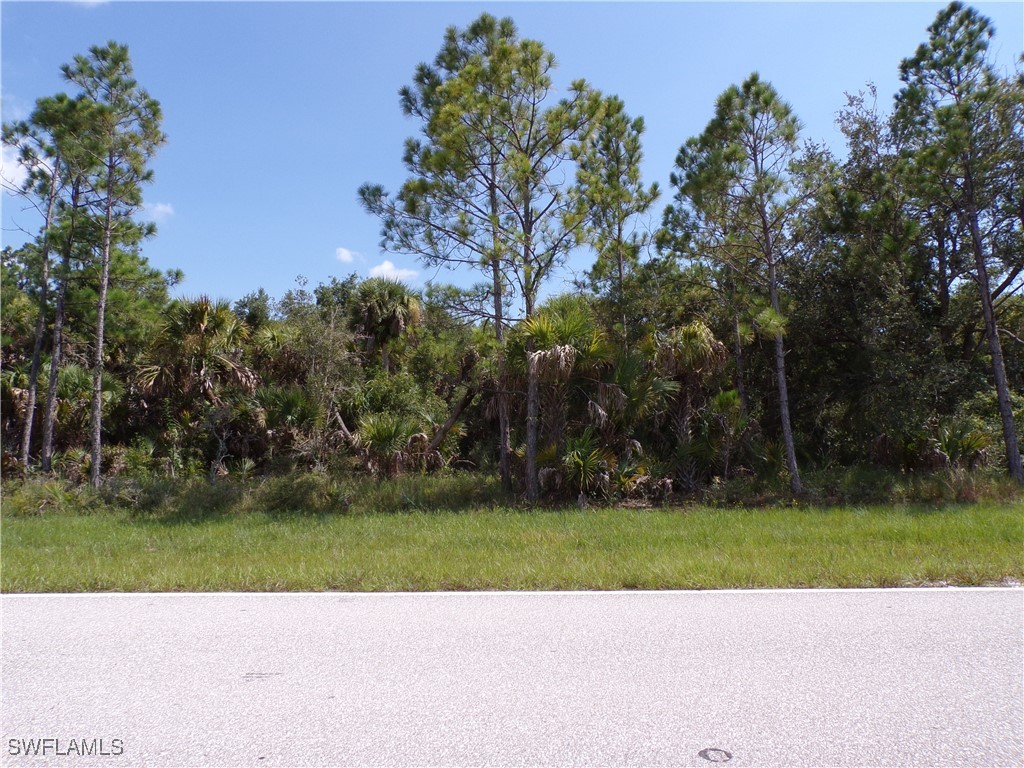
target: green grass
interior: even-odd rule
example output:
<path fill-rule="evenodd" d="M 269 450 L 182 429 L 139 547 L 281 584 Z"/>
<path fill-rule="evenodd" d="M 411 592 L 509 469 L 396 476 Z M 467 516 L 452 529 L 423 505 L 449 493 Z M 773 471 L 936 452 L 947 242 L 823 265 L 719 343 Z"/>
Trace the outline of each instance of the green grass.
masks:
<path fill-rule="evenodd" d="M 202 515 L 157 501 L 148 513 L 104 504 L 89 513 L 61 513 L 59 502 L 8 514 L 6 499 L 2 530 L 0 586 L 4 592 L 284 590 L 416 591 L 437 590 L 698 589 L 752 587 L 865 587 L 947 583 L 969 585 L 1024 581 L 1024 514 L 1016 503 L 997 503 L 939 506 L 734 509 L 710 508 L 522 510 L 491 506 L 491 491 L 477 483 L 462 490 L 478 499 L 469 510 L 457 500 L 425 497 L 401 495 L 372 513 L 359 499 L 314 515 L 251 510 L 253 499 L 230 498 Z"/>

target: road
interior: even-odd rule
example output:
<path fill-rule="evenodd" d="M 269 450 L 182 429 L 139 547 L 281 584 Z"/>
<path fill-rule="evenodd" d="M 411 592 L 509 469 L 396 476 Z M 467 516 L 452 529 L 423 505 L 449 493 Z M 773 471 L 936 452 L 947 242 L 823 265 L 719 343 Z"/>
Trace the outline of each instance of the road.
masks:
<path fill-rule="evenodd" d="M 1017 766 L 1024 764 L 1024 589 L 926 589 L 612 593 L 73 595 L 5 595 L 0 600 L 2 615 L 2 756 L 3 765 L 202 766 L 407 765 L 710 766 Z"/>

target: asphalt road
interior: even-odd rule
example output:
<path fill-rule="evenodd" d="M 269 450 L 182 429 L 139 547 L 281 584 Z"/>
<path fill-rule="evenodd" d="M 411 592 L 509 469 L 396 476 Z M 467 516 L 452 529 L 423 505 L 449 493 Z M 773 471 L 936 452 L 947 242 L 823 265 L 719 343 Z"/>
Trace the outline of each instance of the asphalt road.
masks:
<path fill-rule="evenodd" d="M 643 593 L 318 595 L 8 595 L 2 597 L 2 763 L 11 765 L 252 766 L 303 765 L 501 765 L 792 766 L 1017 766 L 1024 764 L 1024 589 L 830 590 Z"/>

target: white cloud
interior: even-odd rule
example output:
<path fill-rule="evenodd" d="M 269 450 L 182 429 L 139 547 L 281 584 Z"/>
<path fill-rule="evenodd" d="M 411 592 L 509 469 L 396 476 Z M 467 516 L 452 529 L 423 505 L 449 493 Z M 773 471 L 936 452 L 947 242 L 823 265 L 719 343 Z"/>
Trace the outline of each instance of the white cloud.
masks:
<path fill-rule="evenodd" d="M 395 280 L 408 280 L 414 278 L 418 275 L 418 271 L 414 270 L 396 267 L 390 260 L 386 260 L 379 265 L 373 267 L 370 271 L 370 277 L 383 277 Z"/>
<path fill-rule="evenodd" d="M 2 156 L 0 156 L 0 176 L 3 180 L 3 184 L 5 191 L 10 187 L 20 188 L 28 178 L 28 172 L 25 166 L 19 161 L 18 154 L 18 150 L 15 146 L 4 145 L 2 148 Z"/>
<path fill-rule="evenodd" d="M 336 256 L 339 261 L 346 264 L 351 263 L 359 254 L 343 247 L 336 248 Z"/>
<path fill-rule="evenodd" d="M 143 205 L 143 213 L 151 220 L 159 223 L 167 220 L 174 214 L 174 210 L 172 204 L 158 202 L 156 203 L 147 203 Z"/>

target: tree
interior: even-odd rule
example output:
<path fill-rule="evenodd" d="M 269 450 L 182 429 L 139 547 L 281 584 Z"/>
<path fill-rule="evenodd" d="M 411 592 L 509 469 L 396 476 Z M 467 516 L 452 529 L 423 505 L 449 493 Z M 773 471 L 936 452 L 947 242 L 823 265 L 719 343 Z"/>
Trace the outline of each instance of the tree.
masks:
<path fill-rule="evenodd" d="M 391 372 L 389 349 L 391 342 L 399 338 L 409 328 L 418 324 L 420 320 L 420 307 L 418 298 L 408 287 L 399 281 L 387 278 L 377 277 L 368 279 L 358 286 L 349 306 L 350 322 L 353 330 L 366 338 L 366 351 L 369 356 L 379 347 L 382 367 L 385 373 Z"/>
<path fill-rule="evenodd" d="M 680 383 L 678 407 L 673 419 L 673 427 L 679 444 L 685 446 L 693 440 L 693 423 L 696 416 L 695 397 L 703 381 L 715 374 L 724 364 L 726 357 L 726 348 L 714 335 L 710 328 L 699 319 L 656 337 L 656 363 L 660 372 L 667 377 L 676 379 Z"/>
<path fill-rule="evenodd" d="M 75 265 L 81 265 L 89 259 L 91 241 L 89 237 L 93 222 L 88 214 L 87 181 L 98 162 L 94 136 L 90 129 L 95 117 L 95 104 L 90 100 L 81 96 L 72 99 L 59 94 L 46 109 L 47 128 L 53 139 L 55 159 L 59 157 L 65 181 L 63 194 L 57 200 L 57 216 L 49 235 L 61 250 L 61 262 L 55 273 L 56 287 L 50 363 L 43 417 L 40 465 L 44 472 L 50 472 L 57 410 L 57 390 L 65 343 L 65 324 L 67 317 L 67 296 Z"/>
<path fill-rule="evenodd" d="M 780 286 L 780 271 L 792 246 L 788 234 L 798 210 L 810 196 L 810 190 L 801 181 L 797 160 L 798 120 L 773 87 L 754 73 L 740 86 L 731 86 L 716 101 L 715 115 L 700 136 L 691 139 L 680 149 L 670 183 L 677 188 L 676 206 L 668 206 L 664 219 L 667 230 L 682 228 L 701 231 L 706 260 L 731 271 L 744 291 L 767 296 L 768 306 L 760 311 L 757 320 L 763 331 L 774 339 L 774 363 L 781 426 L 792 493 L 802 493 L 791 423 L 785 361 L 785 322 Z"/>
<path fill-rule="evenodd" d="M 647 187 L 642 183 L 639 165 L 642 159 L 641 136 L 645 126 L 642 118 L 629 119 L 621 100 L 613 96 L 606 100 L 603 117 L 589 140 L 579 145 L 577 161 L 577 202 L 586 222 L 586 236 L 596 252 L 596 260 L 589 273 L 591 284 L 597 292 L 607 290 L 616 309 L 616 316 L 621 322 L 621 333 L 624 345 L 628 349 L 629 331 L 625 293 L 626 277 L 638 264 L 641 251 L 649 242 L 648 236 L 631 227 L 631 220 L 649 210 L 659 194 L 657 183 Z"/>
<path fill-rule="evenodd" d="M 250 328 L 255 331 L 269 324 L 274 316 L 274 311 L 271 298 L 262 287 L 256 291 L 248 293 L 234 303 L 232 310 L 236 316 Z"/>
<path fill-rule="evenodd" d="M 145 388 L 175 399 L 181 407 L 188 407 L 199 397 L 214 406 L 223 404 L 222 388 L 232 383 L 249 392 L 254 391 L 259 381 L 257 374 L 241 363 L 242 346 L 249 336 L 249 328 L 232 313 L 229 302 L 201 296 L 195 299 L 179 299 L 172 301 L 164 314 L 165 320 L 147 355 L 148 362 L 140 368 L 139 378 Z"/>
<path fill-rule="evenodd" d="M 55 127 L 66 99 L 39 99 L 30 120 L 3 126 L 3 144 L 19 147 L 19 160 L 27 170 L 27 178 L 19 193 L 32 200 L 43 214 L 42 230 L 39 239 L 38 309 L 19 457 L 23 467 L 28 470 L 38 388 L 38 379 L 49 305 L 50 253 L 52 242 L 50 230 L 56 216 L 64 169 L 55 135 Z"/>
<path fill-rule="evenodd" d="M 216 438 L 220 449 L 210 465 L 211 479 L 221 467 L 227 454 L 227 443 L 233 415 L 232 390 L 251 396 L 260 382 L 259 375 L 242 363 L 242 347 L 249 335 L 249 328 L 235 316 L 227 301 L 201 296 L 194 299 L 176 299 L 166 308 L 162 327 L 156 335 L 138 371 L 137 378 L 144 392 L 157 395 L 164 403 L 164 430 L 173 456 L 179 455 L 185 443 L 200 436 Z"/>
<path fill-rule="evenodd" d="M 98 487 L 101 474 L 102 380 L 104 365 L 104 330 L 112 248 L 120 242 L 137 241 L 141 230 L 131 217 L 142 205 L 142 184 L 149 181 L 153 173 L 145 165 L 165 139 L 160 129 L 161 113 L 159 103 L 137 84 L 132 75 L 133 70 L 127 47 L 110 41 L 105 47 L 90 47 L 89 56 L 76 55 L 73 64 L 62 67 L 65 79 L 82 87 L 84 96 L 96 104 L 91 127 L 100 161 L 99 167 L 91 180 L 92 191 L 96 194 L 95 207 L 102 216 L 99 241 L 100 266 L 95 344 L 93 358 L 94 397 L 92 403 L 91 439 L 92 445 L 91 484 Z"/>
<path fill-rule="evenodd" d="M 519 368 L 528 370 L 531 365 L 536 368 L 540 387 L 540 434 L 545 446 L 559 450 L 563 447 L 571 415 L 570 401 L 575 400 L 577 405 L 584 405 L 590 400 L 586 392 L 599 382 L 601 372 L 612 360 L 611 350 L 587 300 L 578 294 L 567 294 L 550 299 L 530 318 L 517 326 L 511 347 Z"/>
<path fill-rule="evenodd" d="M 435 69 L 421 68 L 417 76 L 418 91 L 403 93 L 406 111 L 424 118 L 426 143 L 407 142 L 406 165 L 414 174 L 396 198 L 389 198 L 380 187 L 364 186 L 359 193 L 366 208 L 384 220 L 384 247 L 415 253 L 430 262 L 486 264 L 492 269 L 495 331 L 503 324 L 502 301 L 508 288 L 520 299 L 524 318 L 533 316 L 541 284 L 581 237 L 583 220 L 572 204 L 562 176 L 572 158 L 573 146 L 588 135 L 601 108 L 601 98 L 582 81 L 571 83 L 568 97 L 554 106 L 545 106 L 553 88 L 550 74 L 556 60 L 538 41 L 517 40 L 512 22 L 484 15 L 463 34 L 450 29 Z M 535 372 L 527 378 L 527 497 L 539 497 L 536 473 L 538 382 Z M 508 475 L 505 427 L 501 427 L 503 484 Z"/>
<path fill-rule="evenodd" d="M 412 85 L 400 89 L 402 112 L 422 121 L 422 140 L 407 140 L 403 161 L 410 176 L 396 195 L 390 197 L 380 185 L 364 184 L 358 192 L 365 209 L 382 220 L 382 247 L 389 251 L 416 255 L 430 265 L 478 268 L 489 274 L 490 283 L 477 292 L 480 300 L 472 303 L 468 314 L 491 322 L 498 348 L 499 469 L 504 490 L 511 491 L 510 436 L 508 401 L 503 390 L 506 292 L 505 255 L 499 229 L 502 208 L 498 189 L 500 157 L 496 147 L 505 129 L 490 115 L 479 114 L 463 131 L 463 143 L 442 145 L 443 129 L 438 118 L 445 103 L 442 86 L 472 62 L 484 66 L 502 43 L 514 43 L 518 35 L 513 20 L 483 14 L 464 30 L 449 27 L 433 65 L 419 64 Z"/>
<path fill-rule="evenodd" d="M 809 215 L 799 218 L 797 258 L 791 262 L 787 278 L 792 295 L 800 297 L 789 316 L 790 367 L 796 430 L 829 461 L 862 461 L 866 457 L 907 467 L 928 458 L 931 446 L 926 434 L 938 416 L 951 414 L 976 391 L 975 354 L 954 338 L 961 333 L 950 310 L 951 292 L 966 272 L 966 250 L 946 223 L 923 208 L 912 197 L 905 174 L 900 172 L 900 137 L 894 132 L 892 116 L 878 109 L 873 85 L 867 91 L 847 96 L 848 105 L 837 114 L 837 124 L 846 138 L 848 150 L 843 164 L 820 170 L 827 180 Z"/>
<path fill-rule="evenodd" d="M 900 76 L 905 85 L 896 98 L 898 120 L 906 138 L 905 168 L 919 197 L 928 201 L 933 212 L 945 221 L 956 221 L 964 228 L 974 264 L 972 276 L 978 287 L 1009 471 L 1018 483 L 1024 485 L 1024 476 L 994 303 L 1000 294 L 1012 287 L 1024 268 L 1024 195 L 1021 191 L 1024 151 L 1024 84 L 1000 77 L 986 56 L 995 29 L 987 18 L 955 1 L 939 13 L 929 29 L 929 40 L 900 65 Z"/>
<path fill-rule="evenodd" d="M 500 237 L 512 282 L 521 301 L 525 320 L 534 316 L 540 286 L 582 237 L 584 220 L 562 180 L 578 143 L 584 141 L 595 127 L 603 105 L 600 96 L 580 80 L 570 84 L 569 97 L 552 106 L 544 106 L 554 87 L 550 75 L 556 60 L 539 42 L 526 40 L 516 45 L 501 42 L 488 62 L 472 61 L 441 87 L 446 106 L 438 113 L 443 147 L 464 146 L 467 140 L 464 126 L 483 115 L 503 126 L 503 135 L 488 137 L 489 149 L 499 158 L 497 190 L 501 198 Z M 525 453 L 526 497 L 532 501 L 539 498 L 537 467 L 540 365 L 535 350 L 528 348 L 526 442 Z"/>

